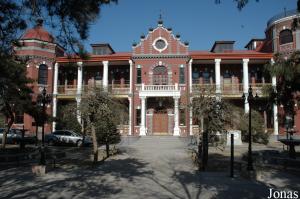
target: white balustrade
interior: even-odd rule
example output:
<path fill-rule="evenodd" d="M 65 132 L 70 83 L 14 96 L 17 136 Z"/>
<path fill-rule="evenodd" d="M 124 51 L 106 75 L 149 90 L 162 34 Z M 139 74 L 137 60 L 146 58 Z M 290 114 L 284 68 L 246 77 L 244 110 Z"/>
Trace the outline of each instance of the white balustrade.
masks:
<path fill-rule="evenodd" d="M 144 85 L 143 83 L 142 88 L 142 90 L 145 91 L 176 91 L 180 90 L 178 88 L 178 84 L 172 85 Z"/>

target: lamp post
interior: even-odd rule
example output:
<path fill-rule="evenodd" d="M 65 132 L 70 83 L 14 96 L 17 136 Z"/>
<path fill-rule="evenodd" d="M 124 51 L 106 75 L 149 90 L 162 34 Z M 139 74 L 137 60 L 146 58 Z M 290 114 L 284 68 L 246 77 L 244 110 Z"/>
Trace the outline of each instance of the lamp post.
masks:
<path fill-rule="evenodd" d="M 251 113 L 253 102 L 258 99 L 258 97 L 257 92 L 254 98 L 253 94 L 253 91 L 251 85 L 248 90 L 248 95 L 244 93 L 242 96 L 242 98 L 243 100 L 248 102 L 249 106 L 249 126 L 248 143 L 248 161 L 247 170 L 249 171 L 253 171 L 253 167 L 252 150 L 252 136 L 251 119 Z"/>
<path fill-rule="evenodd" d="M 52 98 L 50 94 L 47 94 L 46 88 L 44 87 L 41 94 L 38 95 L 37 102 L 42 105 L 42 138 L 41 155 L 40 163 L 41 165 L 45 165 L 46 163 L 45 156 L 44 145 L 45 147 L 44 138 L 44 128 L 46 120 L 46 105 L 50 103 L 51 103 Z"/>

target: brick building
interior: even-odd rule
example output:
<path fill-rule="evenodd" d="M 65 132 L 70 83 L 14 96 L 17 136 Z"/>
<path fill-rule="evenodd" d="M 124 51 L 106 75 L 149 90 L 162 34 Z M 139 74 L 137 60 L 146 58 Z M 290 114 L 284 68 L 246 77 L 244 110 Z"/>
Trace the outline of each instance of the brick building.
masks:
<path fill-rule="evenodd" d="M 241 99 L 242 93 L 247 93 L 250 85 L 260 97 L 258 112 L 259 110 L 264 117 L 265 130 L 270 129 L 276 136 L 279 132 L 278 117 L 278 108 L 275 104 L 272 111 L 264 109 L 266 99 L 262 91 L 264 85 L 276 86 L 276 78 L 264 76 L 263 71 L 264 65 L 273 61 L 273 52 L 284 52 L 287 56 L 294 50 L 300 48 L 300 38 L 299 31 L 291 31 L 292 20 L 299 15 L 293 11 L 273 17 L 267 24 L 265 39 L 252 39 L 246 46 L 246 50 L 234 50 L 234 41 L 216 41 L 210 51 L 190 51 L 188 42 L 182 42 L 179 35 L 174 35 L 171 28 L 165 28 L 161 19 L 156 28 L 149 28 L 148 35 L 142 35 L 139 42 L 132 44 L 132 52 L 115 52 L 109 44 L 92 44 L 92 51 L 88 60 L 63 56 L 63 50 L 43 28 L 41 24 L 26 32 L 21 40 L 26 45 L 16 50 L 19 56 L 30 56 L 30 60 L 27 66 L 29 76 L 38 80 L 33 90 L 37 93 L 42 86 L 47 86 L 47 90 L 53 92 L 53 101 L 51 109 L 53 116 L 57 117 L 57 110 L 62 106 L 70 102 L 80 103 L 83 96 L 94 86 L 102 87 L 116 97 L 121 99 L 128 108 L 129 121 L 120 127 L 121 134 L 132 135 L 164 135 L 185 136 L 192 135 L 194 130 L 198 128 L 194 123 L 191 109 L 187 106 L 199 93 L 200 88 L 207 88 L 212 89 L 224 99 L 249 111 L 249 105 Z M 33 123 L 29 117 L 25 116 L 24 121 L 26 128 L 32 128 Z M 300 124 L 300 119 L 296 119 L 296 124 Z M 53 131 L 56 125 L 54 121 L 52 127 Z M 81 122 L 80 114 L 77 121 Z"/>

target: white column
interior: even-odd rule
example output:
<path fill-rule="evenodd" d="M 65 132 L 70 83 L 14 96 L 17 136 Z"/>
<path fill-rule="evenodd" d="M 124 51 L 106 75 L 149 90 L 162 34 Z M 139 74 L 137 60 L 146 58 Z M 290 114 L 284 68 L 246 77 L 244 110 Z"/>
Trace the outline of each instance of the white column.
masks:
<path fill-rule="evenodd" d="M 179 108 L 178 103 L 179 99 L 178 97 L 174 97 L 174 131 L 173 136 L 180 136 L 179 121 Z"/>
<path fill-rule="evenodd" d="M 221 78 L 220 69 L 221 59 L 215 59 L 215 77 L 216 89 L 216 93 L 221 93 Z"/>
<path fill-rule="evenodd" d="M 53 94 L 56 95 L 58 94 L 58 76 L 59 64 L 56 62 L 54 66 L 54 81 L 53 90 Z"/>
<path fill-rule="evenodd" d="M 52 113 L 52 117 L 55 118 L 56 118 L 57 114 L 57 96 L 55 95 L 53 95 L 53 100 Z M 54 120 L 52 123 L 52 131 L 55 131 L 56 127 L 56 123 Z"/>
<path fill-rule="evenodd" d="M 102 61 L 103 65 L 103 87 L 106 91 L 107 90 L 108 84 L 108 61 Z"/>
<path fill-rule="evenodd" d="M 141 123 L 140 132 L 140 136 L 146 136 L 146 111 L 145 112 L 146 108 L 146 105 L 145 100 L 146 102 L 146 97 L 141 97 Z"/>
<path fill-rule="evenodd" d="M 128 122 L 129 126 L 129 130 L 128 135 L 132 135 L 132 101 L 131 97 L 128 97 L 129 103 L 129 118 Z"/>
<path fill-rule="evenodd" d="M 190 110 L 189 115 L 190 129 L 190 135 L 193 135 L 193 108 L 194 107 L 190 106 L 190 108 L 189 112 Z M 190 104 L 192 104 L 192 97 L 191 100 Z"/>
<path fill-rule="evenodd" d="M 77 62 L 78 67 L 77 82 L 77 94 L 76 98 L 77 106 L 77 119 L 80 124 L 81 124 L 81 113 L 79 109 L 80 108 L 81 98 L 82 91 L 83 75 L 83 63 L 81 62 Z"/>
<path fill-rule="evenodd" d="M 190 93 L 192 93 L 192 83 L 193 85 L 192 78 L 192 65 L 193 59 L 190 59 L 189 64 L 189 83 Z"/>
<path fill-rule="evenodd" d="M 77 62 L 78 69 L 77 78 L 77 95 L 81 95 L 82 94 L 82 90 L 83 76 L 83 63 L 81 62 Z"/>
<path fill-rule="evenodd" d="M 57 114 L 57 102 L 58 86 L 58 76 L 59 64 L 56 62 L 54 66 L 54 77 L 53 94 L 53 100 L 52 113 L 52 117 L 55 118 L 56 118 Z M 54 120 L 52 123 L 52 131 L 55 131 L 56 127 L 56 123 Z"/>
<path fill-rule="evenodd" d="M 77 120 L 81 125 L 81 114 L 80 109 L 81 97 L 77 97 L 76 100 L 77 107 L 76 114 Z"/>
<path fill-rule="evenodd" d="M 132 80 L 133 74 L 132 76 L 133 72 L 133 61 L 131 60 L 129 60 L 130 68 L 129 70 L 130 74 L 130 79 L 129 77 L 130 81 L 129 79 L 130 83 L 130 92 L 128 93 L 132 93 L 133 92 L 132 87 L 133 89 L 133 78 Z"/>
<path fill-rule="evenodd" d="M 243 92 L 247 98 L 248 93 L 249 85 L 248 70 L 248 67 L 249 59 L 243 59 Z M 245 98 L 244 107 L 245 113 L 248 113 L 249 111 L 249 104 L 247 100 Z"/>
<path fill-rule="evenodd" d="M 278 108 L 275 102 L 273 105 L 273 115 L 274 135 L 278 135 L 279 133 L 278 117 Z M 272 85 L 273 89 L 276 89 L 277 81 L 275 76 L 273 77 L 272 78 Z M 271 58 L 271 62 L 272 66 L 274 64 L 274 60 L 272 59 Z"/>

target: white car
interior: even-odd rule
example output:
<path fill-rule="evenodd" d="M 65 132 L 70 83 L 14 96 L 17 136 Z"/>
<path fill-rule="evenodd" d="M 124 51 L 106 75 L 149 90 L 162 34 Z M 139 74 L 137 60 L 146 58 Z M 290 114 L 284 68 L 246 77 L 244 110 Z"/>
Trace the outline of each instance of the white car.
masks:
<path fill-rule="evenodd" d="M 45 142 L 49 144 L 49 145 L 62 144 L 67 144 L 79 146 L 92 144 L 91 139 L 87 136 L 86 136 L 83 144 L 83 136 L 79 134 L 69 130 L 57 130 L 50 134 L 47 134 L 45 137 Z"/>

